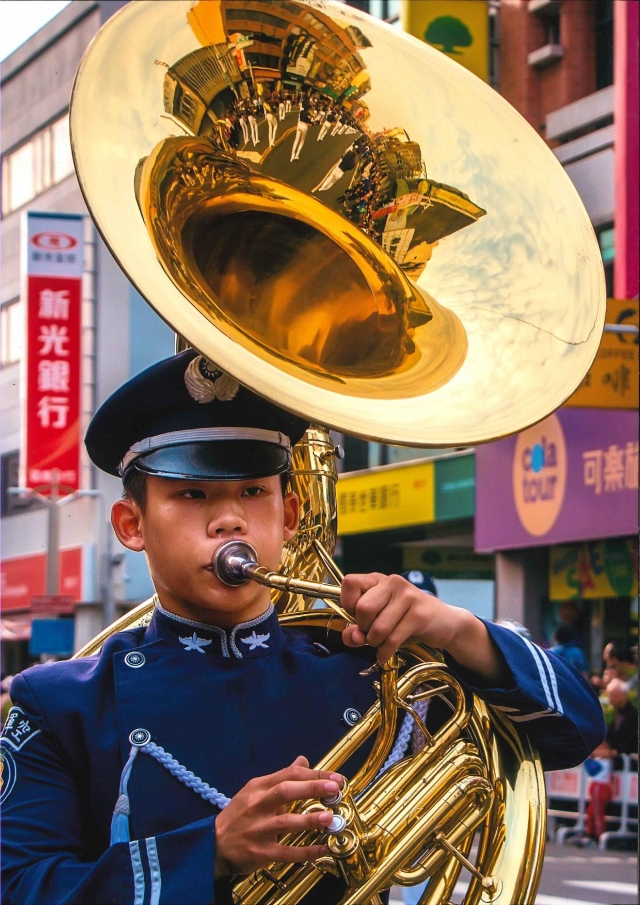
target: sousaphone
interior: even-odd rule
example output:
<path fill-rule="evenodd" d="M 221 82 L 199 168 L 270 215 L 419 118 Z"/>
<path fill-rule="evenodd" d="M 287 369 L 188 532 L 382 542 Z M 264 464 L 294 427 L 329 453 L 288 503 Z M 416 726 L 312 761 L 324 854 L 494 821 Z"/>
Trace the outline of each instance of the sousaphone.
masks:
<path fill-rule="evenodd" d="M 272 582 L 284 623 L 338 630 L 345 624 L 335 610 L 311 608 L 311 596 L 334 600 L 340 573 L 331 558 L 336 526 L 334 449 L 325 427 L 378 441 L 413 446 L 470 446 L 525 429 L 559 407 L 579 385 L 596 353 L 604 323 L 605 287 L 599 248 L 586 212 L 568 177 L 546 144 L 496 92 L 435 49 L 341 3 L 297 0 L 136 0 L 111 18 L 89 46 L 78 72 L 71 107 L 72 146 L 80 185 L 98 230 L 132 283 L 184 341 L 251 389 L 315 423 L 295 454 L 295 485 L 303 501 L 303 529 L 287 551 L 280 576 L 266 576 L 248 560 L 243 567 L 256 578 Z M 273 866 L 235 884 L 236 900 L 243 903 L 296 903 L 326 871 L 343 875 L 348 905 L 376 902 L 388 886 L 430 880 L 421 902 L 446 903 L 454 894 L 462 866 L 470 872 L 464 902 L 529 903 L 535 900 L 545 838 L 544 779 L 530 742 L 479 700 L 469 701 L 436 652 L 412 643 L 379 674 L 380 701 L 321 763 L 337 770 L 356 746 L 374 734 L 373 754 L 334 807 L 337 820 L 330 856 L 314 866 Z M 390 765 L 398 721 L 408 711 L 419 731 L 419 750 Z M 435 732 L 424 724 L 425 703 L 436 697 L 452 714 Z M 95 652 L 106 635 L 148 617 L 150 604 L 143 604 L 79 653 Z"/>

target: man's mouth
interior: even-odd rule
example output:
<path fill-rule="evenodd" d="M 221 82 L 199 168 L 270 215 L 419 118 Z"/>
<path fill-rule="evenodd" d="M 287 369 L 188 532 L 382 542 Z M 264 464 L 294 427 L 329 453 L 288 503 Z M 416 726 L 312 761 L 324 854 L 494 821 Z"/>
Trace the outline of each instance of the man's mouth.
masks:
<path fill-rule="evenodd" d="M 215 570 L 213 564 L 218 550 L 227 543 L 231 541 L 246 541 L 246 538 L 233 536 L 229 538 L 225 538 L 225 540 L 218 544 L 212 552 L 211 557 L 208 563 L 203 566 L 204 569 L 211 572 L 215 575 Z"/>

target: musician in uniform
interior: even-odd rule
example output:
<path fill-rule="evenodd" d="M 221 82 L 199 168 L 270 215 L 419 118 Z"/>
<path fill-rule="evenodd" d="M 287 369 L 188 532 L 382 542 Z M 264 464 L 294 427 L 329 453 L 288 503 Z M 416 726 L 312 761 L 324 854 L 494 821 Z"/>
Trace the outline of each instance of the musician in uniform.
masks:
<path fill-rule="evenodd" d="M 296 533 L 299 503 L 287 484 L 292 445 L 302 437 L 307 423 L 237 385 L 191 350 L 150 367 L 118 390 L 95 414 L 85 441 L 95 465 L 123 478 L 124 496 L 112 506 L 112 525 L 126 548 L 145 553 L 157 594 L 150 625 L 113 634 L 95 656 L 33 667 L 15 678 L 11 690 L 13 705 L 3 732 L 3 895 L 5 904 L 196 905 L 230 902 L 231 876 L 249 873 L 272 862 L 311 861 L 327 853 L 323 842 L 305 847 L 285 847 L 277 839 L 293 829 L 326 829 L 333 815 L 327 810 L 305 815 L 288 813 L 286 806 L 297 800 L 334 797 L 343 777 L 311 769 L 376 700 L 372 675 L 362 673 L 414 636 L 442 650 L 452 674 L 534 738 L 546 769 L 564 768 L 583 761 L 605 734 L 600 705 L 591 688 L 568 664 L 513 633 L 427 595 L 400 576 L 350 575 L 344 579 L 340 604 L 356 618 L 337 643 L 279 625 L 267 588 L 252 582 L 231 589 L 212 573 L 212 557 L 223 542 L 237 538 L 253 544 L 264 567 L 277 570 L 283 544 Z M 326 904 L 338 901 L 345 890 L 340 880 L 328 875 L 302 901 Z M 343 768 L 346 776 L 359 767 L 368 753 L 363 749 Z"/>

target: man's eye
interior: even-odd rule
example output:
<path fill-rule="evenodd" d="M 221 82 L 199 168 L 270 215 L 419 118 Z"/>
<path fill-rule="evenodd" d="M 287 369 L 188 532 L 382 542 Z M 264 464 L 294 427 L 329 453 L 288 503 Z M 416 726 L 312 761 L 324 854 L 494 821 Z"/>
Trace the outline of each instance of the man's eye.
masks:
<path fill-rule="evenodd" d="M 205 498 L 205 494 L 201 489 L 192 488 L 181 492 L 180 495 L 183 498 L 191 500 L 199 499 L 200 500 Z"/>
<path fill-rule="evenodd" d="M 263 487 L 256 485 L 245 488 L 244 493 L 245 494 L 253 497 L 261 495 L 265 492 Z"/>

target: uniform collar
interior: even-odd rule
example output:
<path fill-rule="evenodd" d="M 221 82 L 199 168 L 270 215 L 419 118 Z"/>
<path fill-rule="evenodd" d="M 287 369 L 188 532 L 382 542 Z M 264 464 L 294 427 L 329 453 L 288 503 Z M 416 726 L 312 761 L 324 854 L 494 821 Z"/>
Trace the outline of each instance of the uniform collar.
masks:
<path fill-rule="evenodd" d="M 191 654 L 202 654 L 233 659 L 248 659 L 267 656 L 279 650 L 284 636 L 274 606 L 270 605 L 266 612 L 252 620 L 240 623 L 228 629 L 194 621 L 174 614 L 164 609 L 156 596 L 154 613 L 146 634 L 148 640 L 163 639 Z"/>

